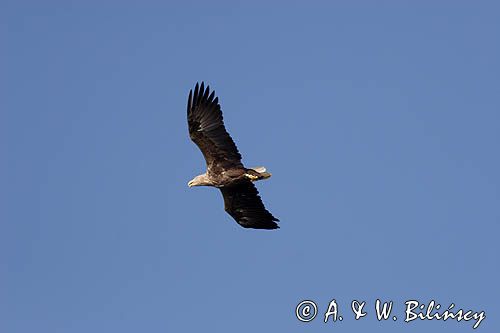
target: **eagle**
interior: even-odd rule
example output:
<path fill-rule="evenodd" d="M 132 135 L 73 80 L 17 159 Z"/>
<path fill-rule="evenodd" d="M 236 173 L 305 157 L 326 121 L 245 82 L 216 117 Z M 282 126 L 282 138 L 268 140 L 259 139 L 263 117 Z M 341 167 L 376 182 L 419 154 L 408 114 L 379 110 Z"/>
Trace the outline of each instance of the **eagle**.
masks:
<path fill-rule="evenodd" d="M 242 158 L 235 143 L 225 128 L 221 108 L 218 99 L 215 95 L 215 91 L 210 92 L 210 86 L 205 87 L 202 81 L 200 86 L 197 82 L 194 91 L 190 89 L 187 106 L 187 115 L 189 134 L 191 139 L 200 149 L 205 159 L 207 171 L 188 182 L 188 187 L 199 186 L 210 186 L 218 188 L 222 193 L 225 211 L 241 226 L 245 228 L 264 229 L 277 229 L 279 220 L 272 215 L 265 207 L 253 182 L 271 177 L 264 167 L 247 168 L 241 163 Z"/>

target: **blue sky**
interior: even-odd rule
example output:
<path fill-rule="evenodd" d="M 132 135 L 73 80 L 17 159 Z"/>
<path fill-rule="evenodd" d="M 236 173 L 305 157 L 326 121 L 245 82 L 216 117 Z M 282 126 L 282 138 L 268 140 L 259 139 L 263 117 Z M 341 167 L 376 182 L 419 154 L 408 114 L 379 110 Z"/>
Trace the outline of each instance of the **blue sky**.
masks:
<path fill-rule="evenodd" d="M 412 299 L 487 313 L 478 331 L 499 331 L 499 282 L 500 159 L 497 148 L 500 141 L 500 6 L 493 2 L 366 2 L 143 2 L 54 2 L 2 1 L 0 8 L 0 154 L 0 332 L 193 332 L 203 330 L 222 332 L 324 332 L 340 329 L 344 332 L 471 332 L 473 322 L 435 321 L 404 322 L 404 301 Z M 222 196 L 213 188 L 187 188 L 187 181 L 204 170 L 204 158 L 188 137 L 185 110 L 188 91 L 201 79 L 215 89 L 220 99 L 225 121 L 248 166 L 265 165 L 274 177 L 257 185 L 267 208 L 282 221 L 280 231 L 241 229 L 223 210 Z M 316 301 L 320 313 L 310 324 L 297 321 L 295 307 L 304 298 Z M 397 321 L 377 322 L 374 313 L 374 300 L 392 300 Z M 321 318 L 332 298 L 338 302 L 343 321 L 323 323 Z M 367 301 L 368 316 L 356 322 L 350 309 L 351 300 Z"/>

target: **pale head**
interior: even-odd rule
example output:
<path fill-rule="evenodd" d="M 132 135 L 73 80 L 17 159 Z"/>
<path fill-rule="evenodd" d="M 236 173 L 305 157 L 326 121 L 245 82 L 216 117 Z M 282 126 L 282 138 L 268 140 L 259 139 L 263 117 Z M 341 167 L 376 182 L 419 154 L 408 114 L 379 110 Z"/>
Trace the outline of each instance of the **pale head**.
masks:
<path fill-rule="evenodd" d="M 211 183 L 206 173 L 199 175 L 194 178 L 190 181 L 189 180 L 188 185 L 189 187 L 198 186 L 207 186 L 211 185 Z"/>

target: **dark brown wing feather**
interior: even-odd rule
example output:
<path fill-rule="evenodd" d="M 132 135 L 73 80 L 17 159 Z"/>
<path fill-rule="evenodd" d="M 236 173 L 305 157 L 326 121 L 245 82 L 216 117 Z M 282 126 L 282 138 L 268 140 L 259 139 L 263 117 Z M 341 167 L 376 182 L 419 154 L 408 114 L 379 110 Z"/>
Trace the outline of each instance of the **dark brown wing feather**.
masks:
<path fill-rule="evenodd" d="M 224 127 L 222 112 L 216 96 L 214 100 L 215 90 L 210 95 L 209 86 L 205 89 L 203 81 L 200 87 L 197 82 L 194 93 L 190 90 L 188 101 L 187 110 L 188 125 L 190 137 L 200 149 L 203 154 L 206 161 L 208 171 L 217 172 L 235 167 L 242 168 L 241 156 L 234 142 Z"/>
<path fill-rule="evenodd" d="M 258 191 L 251 181 L 246 182 L 231 186 L 220 188 L 224 199 L 225 210 L 243 227 L 247 228 L 264 229 L 275 229 L 279 228 L 276 222 L 279 222 L 264 206 L 260 197 Z"/>

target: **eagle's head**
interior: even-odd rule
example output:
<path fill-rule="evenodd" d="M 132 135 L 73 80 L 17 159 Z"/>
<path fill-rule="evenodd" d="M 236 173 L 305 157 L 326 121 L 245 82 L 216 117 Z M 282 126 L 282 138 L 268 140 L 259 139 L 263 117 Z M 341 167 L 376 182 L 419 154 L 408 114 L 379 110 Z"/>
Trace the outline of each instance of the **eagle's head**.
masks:
<path fill-rule="evenodd" d="M 211 184 L 206 173 L 197 176 L 188 182 L 188 186 L 190 187 L 197 186 L 210 186 Z"/>

